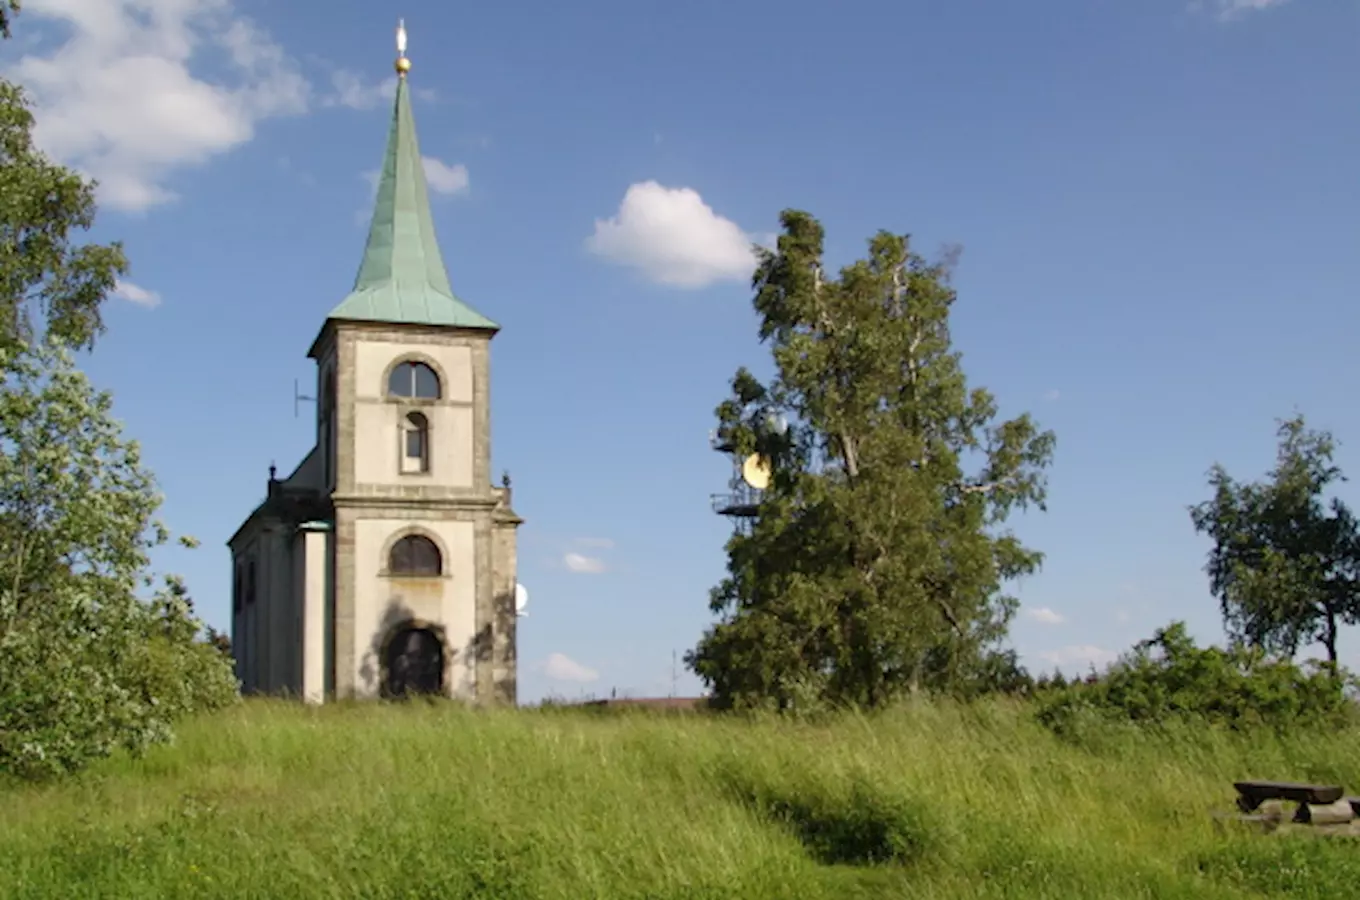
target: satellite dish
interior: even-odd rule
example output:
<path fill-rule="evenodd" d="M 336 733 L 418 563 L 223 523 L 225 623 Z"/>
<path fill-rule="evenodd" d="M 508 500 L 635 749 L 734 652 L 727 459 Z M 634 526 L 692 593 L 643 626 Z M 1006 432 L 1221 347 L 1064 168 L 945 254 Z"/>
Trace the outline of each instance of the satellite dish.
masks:
<path fill-rule="evenodd" d="M 767 432 L 775 435 L 782 436 L 788 431 L 788 424 L 787 420 L 783 414 L 770 409 L 765 415 L 763 424 Z"/>
<path fill-rule="evenodd" d="M 741 470 L 742 477 L 746 484 L 757 490 L 765 490 L 771 481 L 772 471 L 769 460 L 758 454 L 753 454 L 746 458 L 742 465 Z"/>
<path fill-rule="evenodd" d="M 521 584 L 517 582 L 515 588 L 515 612 L 518 617 L 523 617 L 527 616 L 526 608 L 528 600 L 528 593 L 526 588 Z"/>

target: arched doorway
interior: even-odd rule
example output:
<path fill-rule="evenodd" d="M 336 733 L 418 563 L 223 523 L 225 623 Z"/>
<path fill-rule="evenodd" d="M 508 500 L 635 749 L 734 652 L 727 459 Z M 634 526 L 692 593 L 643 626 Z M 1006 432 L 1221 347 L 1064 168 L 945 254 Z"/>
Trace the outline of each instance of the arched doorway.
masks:
<path fill-rule="evenodd" d="M 433 695 L 443 694 L 444 652 L 440 638 L 429 628 L 407 626 L 396 629 L 389 640 L 385 656 L 386 671 L 385 696 L 399 698 L 422 694 Z"/>

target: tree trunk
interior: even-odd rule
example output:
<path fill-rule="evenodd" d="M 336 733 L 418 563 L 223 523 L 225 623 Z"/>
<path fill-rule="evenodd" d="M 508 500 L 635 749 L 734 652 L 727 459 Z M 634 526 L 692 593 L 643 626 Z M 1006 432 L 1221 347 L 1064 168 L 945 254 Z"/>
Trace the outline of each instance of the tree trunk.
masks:
<path fill-rule="evenodd" d="M 1323 638 L 1324 645 L 1326 649 L 1328 661 L 1335 673 L 1338 660 L 1337 655 L 1337 618 L 1334 609 L 1328 608 L 1326 615 L 1326 626 Z"/>
<path fill-rule="evenodd" d="M 855 438 L 846 433 L 839 434 L 839 440 L 845 465 L 845 471 L 849 480 L 853 481 L 859 476 L 859 469 L 857 448 Z"/>

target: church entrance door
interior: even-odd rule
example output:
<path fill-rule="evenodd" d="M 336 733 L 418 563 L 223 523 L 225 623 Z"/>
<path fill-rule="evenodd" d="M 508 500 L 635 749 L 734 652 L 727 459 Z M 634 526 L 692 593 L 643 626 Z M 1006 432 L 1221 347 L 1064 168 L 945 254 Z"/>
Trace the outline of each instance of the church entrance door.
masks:
<path fill-rule="evenodd" d="M 405 626 L 394 633 L 388 645 L 386 656 L 387 681 L 384 692 L 390 697 L 399 698 L 420 694 L 443 694 L 444 653 L 440 640 L 430 629 Z"/>

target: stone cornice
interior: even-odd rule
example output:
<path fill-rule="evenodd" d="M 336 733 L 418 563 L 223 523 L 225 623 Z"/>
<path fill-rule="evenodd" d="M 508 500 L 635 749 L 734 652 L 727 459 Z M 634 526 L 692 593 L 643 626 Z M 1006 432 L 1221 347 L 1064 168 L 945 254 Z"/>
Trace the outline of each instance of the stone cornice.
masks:
<path fill-rule="evenodd" d="M 494 510 L 500 503 L 499 499 L 493 495 L 453 495 L 442 497 L 416 497 L 395 495 L 337 494 L 331 495 L 331 501 L 336 507 L 374 509 L 391 508 L 405 508 L 439 510 L 469 509 L 474 510 Z"/>

